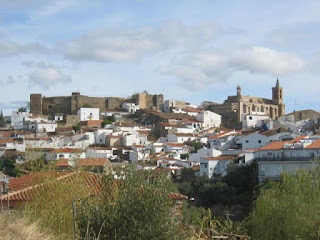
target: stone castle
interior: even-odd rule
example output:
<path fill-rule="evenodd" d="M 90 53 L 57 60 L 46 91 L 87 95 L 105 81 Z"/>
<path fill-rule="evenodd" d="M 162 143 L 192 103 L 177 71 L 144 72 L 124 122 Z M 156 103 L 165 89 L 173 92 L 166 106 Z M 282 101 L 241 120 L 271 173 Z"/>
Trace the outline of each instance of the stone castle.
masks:
<path fill-rule="evenodd" d="M 272 89 L 272 99 L 268 99 L 257 97 L 248 96 L 242 95 L 240 85 L 237 86 L 237 96 L 230 96 L 221 104 L 215 104 L 208 106 L 208 109 L 218 114 L 222 115 L 222 121 L 224 126 L 230 128 L 241 128 L 241 123 L 243 115 L 267 115 L 273 120 L 285 114 L 285 105 L 283 102 L 283 89 L 280 85 L 278 78 L 276 84 Z"/>
<path fill-rule="evenodd" d="M 129 99 L 128 98 L 106 97 L 91 97 L 82 95 L 78 92 L 73 92 L 71 96 L 51 97 L 46 97 L 41 94 L 30 94 L 30 112 L 35 115 L 48 115 L 56 113 L 69 114 L 77 114 L 79 108 L 89 106 L 95 108 L 99 108 L 101 112 L 107 109 L 121 109 L 124 102 L 133 102 L 136 104 L 140 105 L 140 109 L 153 109 L 158 110 L 163 106 L 164 98 L 162 94 L 153 95 L 146 93 L 141 93 L 133 95 L 133 97 Z"/>

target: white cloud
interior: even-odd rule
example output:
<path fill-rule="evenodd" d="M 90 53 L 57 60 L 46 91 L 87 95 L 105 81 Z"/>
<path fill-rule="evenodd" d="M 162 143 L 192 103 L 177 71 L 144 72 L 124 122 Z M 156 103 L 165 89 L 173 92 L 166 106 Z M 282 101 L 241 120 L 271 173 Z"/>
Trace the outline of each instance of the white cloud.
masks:
<path fill-rule="evenodd" d="M 45 17 L 49 17 L 59 13 L 60 12 L 73 5 L 78 2 L 75 0 L 56 0 L 49 4 L 48 4 L 39 10 L 34 13 L 30 16 L 31 20 L 38 20 Z"/>
<path fill-rule="evenodd" d="M 138 60 L 145 56 L 177 47 L 193 47 L 203 41 L 211 39 L 214 36 L 221 31 L 219 27 L 213 24 L 206 24 L 192 27 L 183 25 L 177 21 L 169 21 L 159 26 L 153 27 L 147 27 L 136 29 L 129 29 L 117 30 L 109 29 L 89 32 L 78 39 L 68 44 L 66 51 L 66 56 L 71 59 L 76 60 L 82 60 L 108 62 L 113 61 L 118 62 L 133 61 Z"/>
<path fill-rule="evenodd" d="M 46 47 L 39 43 L 28 43 L 24 44 L 16 42 L 6 38 L 2 38 L 1 40 L 0 38 L 0 57 L 7 57 L 22 54 L 35 53 L 39 52 L 38 53 L 49 51 L 48 50 Z"/>
<path fill-rule="evenodd" d="M 53 86 L 57 84 L 67 84 L 72 82 L 72 80 L 71 76 L 63 73 L 59 69 L 52 66 L 43 66 L 36 68 L 29 76 L 29 84 L 39 86 L 44 89 L 48 89 Z"/>
<path fill-rule="evenodd" d="M 256 47 L 236 49 L 226 51 L 222 51 L 214 49 L 209 49 L 198 51 L 192 51 L 182 55 L 175 57 L 169 65 L 161 68 L 160 72 L 176 77 L 181 81 L 181 85 L 190 89 L 199 89 L 204 88 L 211 84 L 228 80 L 234 73 L 241 71 L 247 71 L 253 73 L 282 76 L 297 72 L 303 71 L 306 67 L 306 63 L 299 57 L 291 53 L 281 52 L 267 48 Z"/>

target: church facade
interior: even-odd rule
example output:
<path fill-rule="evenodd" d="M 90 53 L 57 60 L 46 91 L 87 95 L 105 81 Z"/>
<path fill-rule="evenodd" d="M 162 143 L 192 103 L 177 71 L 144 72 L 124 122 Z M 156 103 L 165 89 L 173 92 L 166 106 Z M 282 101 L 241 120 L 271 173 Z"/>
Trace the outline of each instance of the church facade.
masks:
<path fill-rule="evenodd" d="M 281 116 L 285 115 L 285 105 L 283 102 L 283 89 L 280 85 L 278 78 L 276 84 L 272 89 L 272 99 L 268 99 L 264 98 L 249 96 L 242 95 L 240 85 L 237 86 L 237 96 L 230 96 L 221 104 L 215 104 L 208 107 L 211 111 L 222 115 L 222 123 L 223 127 L 240 129 L 242 120 L 246 116 L 253 116 L 257 115 L 262 116 L 268 116 L 269 118 L 274 120 Z"/>

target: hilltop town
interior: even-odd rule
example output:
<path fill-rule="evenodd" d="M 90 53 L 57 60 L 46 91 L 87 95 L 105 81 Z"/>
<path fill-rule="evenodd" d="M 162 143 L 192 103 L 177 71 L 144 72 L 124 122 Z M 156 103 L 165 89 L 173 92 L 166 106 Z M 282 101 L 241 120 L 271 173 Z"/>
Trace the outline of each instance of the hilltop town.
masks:
<path fill-rule="evenodd" d="M 62 194 L 62 199 L 69 195 L 73 185 L 79 177 L 85 182 L 75 184 L 79 188 L 91 195 L 100 195 L 103 180 L 101 176 L 111 174 L 115 180 L 129 167 L 135 169 L 138 178 L 141 173 L 163 174 L 178 185 L 178 190 L 169 193 L 169 198 L 175 202 L 175 208 L 168 210 L 178 216 L 182 215 L 183 202 L 189 201 L 189 206 L 211 207 L 213 216 L 233 216 L 232 220 L 241 220 L 247 216 L 252 205 L 254 190 L 259 184 L 263 184 L 270 180 L 279 180 L 284 172 L 294 173 L 299 169 L 313 169 L 319 165 L 317 160 L 320 156 L 320 113 L 310 109 L 286 113 L 283 98 L 284 91 L 278 79 L 271 91 L 272 99 L 243 95 L 241 86 L 237 85 L 234 97 L 229 95 L 223 103 L 204 101 L 198 106 L 187 102 L 164 98 L 163 94 L 136 93 L 127 98 L 103 97 L 91 97 L 75 92 L 70 96 L 48 97 L 37 94 L 30 94 L 30 104 L 13 111 L 10 116 L 4 116 L 1 112 L 0 123 L 0 152 L 2 175 L 0 182 L 4 194 L 0 198 L 2 210 L 23 206 L 32 201 L 40 203 L 53 199 L 41 200 L 46 194 L 41 197 L 35 197 L 45 184 L 44 176 L 51 176 L 58 185 L 68 184 L 68 190 Z M 224 234 L 232 239 L 248 239 L 248 236 L 236 235 Z M 125 195 L 125 198 L 132 197 L 138 191 L 133 189 L 133 195 Z M 59 212 L 56 218 L 62 218 L 64 212 Z M 199 216 L 201 207 L 193 213 Z M 226 213 L 225 207 L 231 207 Z M 35 183 L 35 178 L 41 181 Z M 53 200 L 52 205 L 58 204 Z M 127 205 L 131 209 L 135 206 Z M 70 232 L 70 227 L 65 231 Z"/>
<path fill-rule="evenodd" d="M 3 160 L 3 172 L 9 178 L 18 175 L 21 166 L 27 160 L 24 154 L 28 151 L 43 155 L 47 163 L 54 163 L 59 170 L 64 171 L 78 165 L 89 170 L 101 172 L 111 170 L 113 166 L 133 164 L 138 169 L 156 170 L 165 169 L 178 180 L 183 169 L 191 169 L 195 176 L 207 176 L 214 179 L 219 179 L 227 174 L 227 169 L 230 164 L 246 165 L 254 162 L 258 163 L 258 180 L 278 179 L 284 169 L 293 171 L 297 168 L 310 168 L 314 163 L 314 159 L 319 157 L 320 148 L 319 113 L 312 110 L 303 110 L 286 114 L 283 99 L 283 90 L 278 79 L 272 90 L 272 99 L 241 95 L 241 86 L 237 86 L 236 96 L 230 96 L 221 104 L 205 101 L 199 106 L 176 100 L 165 100 L 162 94 L 152 95 L 146 92 L 134 94 L 129 99 L 109 97 L 101 98 L 84 96 L 77 92 L 65 97 L 45 97 L 40 94 L 30 94 L 30 112 L 25 107 L 12 112 L 11 116 L 3 118 L 4 123 L 0 133 L 0 155 Z"/>

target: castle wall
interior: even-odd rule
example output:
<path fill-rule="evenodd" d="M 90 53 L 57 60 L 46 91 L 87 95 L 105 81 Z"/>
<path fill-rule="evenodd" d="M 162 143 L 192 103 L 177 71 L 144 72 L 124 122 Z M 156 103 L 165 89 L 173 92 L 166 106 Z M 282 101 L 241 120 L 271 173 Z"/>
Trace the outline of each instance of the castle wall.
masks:
<path fill-rule="evenodd" d="M 73 108 L 72 109 L 72 113 L 76 114 L 78 109 L 86 105 L 89 105 L 94 108 L 99 108 L 101 112 L 102 111 L 105 111 L 106 107 L 106 103 L 107 99 L 106 97 L 91 97 L 85 96 L 79 95 L 81 96 L 72 96 L 72 104 Z"/>
<path fill-rule="evenodd" d="M 43 97 L 42 100 L 42 111 L 44 115 L 49 115 L 55 113 L 66 113 L 70 114 L 71 112 L 71 97 Z"/>
<path fill-rule="evenodd" d="M 128 99 L 122 98 L 112 97 L 108 97 L 106 100 L 106 108 L 111 109 L 120 109 L 122 108 L 122 104 Z"/>

